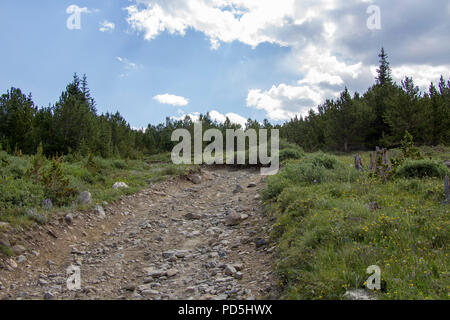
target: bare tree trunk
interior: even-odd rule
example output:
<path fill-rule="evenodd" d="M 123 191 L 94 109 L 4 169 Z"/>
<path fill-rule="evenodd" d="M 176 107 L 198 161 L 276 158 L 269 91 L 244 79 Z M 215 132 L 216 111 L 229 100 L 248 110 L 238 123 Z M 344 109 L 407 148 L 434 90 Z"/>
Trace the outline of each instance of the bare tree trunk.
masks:
<path fill-rule="evenodd" d="M 363 165 L 362 160 L 359 156 L 359 154 L 356 154 L 355 157 L 355 167 L 358 171 L 363 170 Z"/>

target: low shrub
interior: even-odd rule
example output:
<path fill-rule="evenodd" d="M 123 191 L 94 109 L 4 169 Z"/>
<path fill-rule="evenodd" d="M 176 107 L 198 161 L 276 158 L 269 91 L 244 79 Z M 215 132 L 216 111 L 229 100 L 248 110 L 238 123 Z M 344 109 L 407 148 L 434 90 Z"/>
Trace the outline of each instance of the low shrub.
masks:
<path fill-rule="evenodd" d="M 401 166 L 399 166 L 396 172 L 396 177 L 407 178 L 414 178 L 433 177 L 442 178 L 449 174 L 449 170 L 442 162 L 433 160 L 426 159 L 424 160 L 408 160 L 404 162 Z"/>
<path fill-rule="evenodd" d="M 0 206 L 6 207 L 21 206 L 37 206 L 41 203 L 44 198 L 44 194 L 41 186 L 36 184 L 31 181 L 27 179 L 15 179 L 12 177 L 6 177 L 4 178 L 0 178 Z"/>
<path fill-rule="evenodd" d="M 304 154 L 303 153 L 301 150 L 297 149 L 293 149 L 289 148 L 290 149 L 286 149 L 280 150 L 279 154 L 279 158 L 280 162 L 283 162 L 287 160 L 292 159 L 297 160 L 302 158 Z"/>

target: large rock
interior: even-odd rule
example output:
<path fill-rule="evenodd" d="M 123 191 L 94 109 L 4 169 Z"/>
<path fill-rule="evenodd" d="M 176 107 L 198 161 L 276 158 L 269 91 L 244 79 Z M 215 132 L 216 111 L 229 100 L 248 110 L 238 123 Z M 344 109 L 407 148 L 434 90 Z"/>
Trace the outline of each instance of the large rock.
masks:
<path fill-rule="evenodd" d="M 122 182 L 117 182 L 111 187 L 116 190 L 123 188 L 128 188 L 128 185 L 126 183 Z"/>
<path fill-rule="evenodd" d="M 82 192 L 79 196 L 79 200 L 82 205 L 89 204 L 91 203 L 92 199 L 91 193 L 86 191 L 84 192 Z"/>

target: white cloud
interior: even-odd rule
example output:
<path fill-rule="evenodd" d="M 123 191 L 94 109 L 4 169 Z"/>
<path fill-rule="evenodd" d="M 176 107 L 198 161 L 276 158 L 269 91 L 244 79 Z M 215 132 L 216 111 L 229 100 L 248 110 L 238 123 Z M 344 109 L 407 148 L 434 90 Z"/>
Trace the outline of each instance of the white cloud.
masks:
<path fill-rule="evenodd" d="M 121 56 L 117 56 L 116 59 L 120 62 L 124 64 L 125 68 L 125 69 L 130 70 L 135 70 L 139 68 L 139 66 L 137 64 L 130 61 L 126 58 L 120 57 Z"/>
<path fill-rule="evenodd" d="M 418 41 L 419 37 L 402 37 L 418 30 L 411 30 L 412 24 L 404 23 L 393 23 L 400 9 L 402 14 L 422 12 L 425 7 L 428 11 L 429 5 L 420 5 L 418 1 L 411 4 L 392 4 L 385 0 L 376 1 L 383 9 L 383 19 L 391 18 L 390 30 L 384 30 L 389 24 L 383 22 L 383 30 L 375 32 L 367 28 L 366 23 L 368 16 L 366 9 L 374 0 L 193 0 L 134 0 L 126 9 L 128 13 L 127 21 L 133 30 L 143 34 L 145 40 L 152 40 L 164 32 L 184 36 L 189 29 L 205 34 L 211 44 L 212 49 L 217 50 L 222 43 L 241 42 L 254 48 L 263 43 L 268 43 L 290 47 L 290 52 L 284 59 L 287 71 L 298 73 L 297 83 L 281 83 L 274 79 L 272 88 L 254 88 L 248 92 L 247 106 L 265 111 L 270 120 L 285 120 L 295 115 L 307 113 L 310 108 L 314 108 L 328 98 L 333 98 L 347 85 L 355 85 L 351 90 L 363 90 L 373 83 L 373 79 L 370 75 L 370 67 L 375 60 L 380 41 L 373 41 L 379 36 L 386 40 L 391 47 L 402 46 L 406 50 L 396 50 L 396 59 L 408 58 L 415 59 L 417 55 L 409 55 L 419 47 L 437 47 L 440 54 L 446 50 L 442 43 L 425 46 Z M 419 86 L 428 86 L 431 80 L 438 79 L 441 73 L 448 75 L 449 66 L 431 65 L 416 62 L 400 66 L 392 65 L 394 80 L 400 80 L 406 75 L 412 75 Z M 432 38 L 427 33 L 436 29 L 417 25 L 422 29 L 427 29 L 421 37 L 427 39 Z M 389 33 L 398 35 L 398 37 L 389 37 Z M 433 10 L 437 16 L 439 10 Z M 444 30 L 441 22 L 440 28 Z"/>
<path fill-rule="evenodd" d="M 229 119 L 231 123 L 238 124 L 245 128 L 247 120 L 247 119 L 238 114 L 234 113 L 229 113 L 225 114 L 225 115 L 215 110 L 213 110 L 209 112 L 209 114 L 211 119 L 220 123 L 224 123 L 227 117 Z"/>
<path fill-rule="evenodd" d="M 195 113 L 184 114 L 184 113 L 177 117 L 175 116 L 171 117 L 171 119 L 177 121 L 181 121 L 185 119 L 187 115 L 188 116 L 189 116 L 193 122 L 195 122 L 199 121 L 200 115 L 200 113 L 198 112 L 193 112 Z"/>
<path fill-rule="evenodd" d="M 115 24 L 106 20 L 104 20 L 104 21 L 100 23 L 100 26 L 99 31 L 103 32 L 112 31 L 115 29 Z"/>
<path fill-rule="evenodd" d="M 227 117 L 229 119 L 231 123 L 238 124 L 245 128 L 247 120 L 247 119 L 238 114 L 234 113 L 231 113 L 223 114 L 215 110 L 213 110 L 208 113 L 211 119 L 211 120 L 216 121 L 223 124 L 226 120 Z M 181 121 L 179 120 L 184 120 L 186 116 L 189 116 L 194 122 L 199 120 L 200 114 L 199 112 L 195 112 L 186 114 L 181 110 L 176 111 L 180 115 L 171 117 L 172 120 Z"/>
<path fill-rule="evenodd" d="M 209 38 L 213 49 L 217 49 L 222 42 L 239 41 L 253 47 L 265 42 L 293 47 L 291 60 L 299 74 L 298 86 L 279 84 L 266 91 L 259 89 L 250 90 L 247 99 L 247 106 L 266 111 L 268 118 L 272 120 L 285 120 L 297 114 L 305 114 L 310 108 L 314 108 L 325 99 L 336 95 L 335 90 L 330 90 L 329 86 L 343 86 L 346 79 L 356 79 L 361 74 L 363 65 L 358 61 L 345 61 L 329 49 L 339 26 L 328 17 L 328 13 L 337 7 L 337 3 L 343 0 L 308 0 L 304 1 L 286 0 L 277 1 L 265 0 L 196 0 L 187 1 L 175 0 L 170 3 L 160 0 L 153 1 L 141 0 L 136 4 L 128 7 L 128 22 L 133 29 L 143 33 L 146 40 L 152 40 L 164 31 L 183 36 L 189 28 L 202 32 Z M 313 21 L 321 21 L 317 26 L 319 30 L 309 29 Z M 356 3 L 357 0 L 345 1 Z"/>
<path fill-rule="evenodd" d="M 315 107 L 321 103 L 325 98 L 324 90 L 323 90 L 316 86 L 292 86 L 284 84 L 280 84 L 279 86 L 273 86 L 269 91 L 263 91 L 259 89 L 250 90 L 247 99 L 247 106 L 266 111 L 267 117 L 273 121 L 287 120 L 297 115 L 306 115 L 310 109 Z M 331 96 L 336 96 L 337 92 L 327 91 L 326 93 Z"/>
<path fill-rule="evenodd" d="M 123 57 L 117 56 L 116 59 L 118 61 L 122 64 L 125 72 L 121 73 L 120 76 L 122 78 L 127 78 L 130 74 L 131 71 L 134 71 L 139 69 L 143 66 L 141 66 Z"/>
<path fill-rule="evenodd" d="M 392 73 L 393 79 L 400 83 L 401 80 L 404 80 L 405 76 L 412 77 L 414 81 L 415 85 L 419 86 L 420 90 L 427 91 L 431 83 L 438 84 L 442 74 L 445 80 L 446 79 L 450 78 L 450 65 L 435 66 L 427 65 L 403 65 L 396 67 L 392 68 Z"/>
<path fill-rule="evenodd" d="M 152 98 L 162 104 L 166 104 L 180 107 L 188 105 L 189 101 L 189 100 L 183 97 L 170 94 L 162 94 L 154 97 Z"/>

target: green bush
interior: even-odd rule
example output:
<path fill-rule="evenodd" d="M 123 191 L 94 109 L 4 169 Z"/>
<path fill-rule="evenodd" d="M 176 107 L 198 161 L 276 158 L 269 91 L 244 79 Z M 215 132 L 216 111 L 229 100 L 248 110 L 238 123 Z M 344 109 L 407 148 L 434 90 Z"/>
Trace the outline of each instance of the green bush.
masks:
<path fill-rule="evenodd" d="M 62 158 L 53 158 L 50 169 L 46 172 L 42 178 L 42 183 L 44 187 L 45 196 L 50 199 L 51 199 L 53 203 L 58 205 L 63 206 L 70 203 L 71 199 L 76 195 L 76 191 L 70 185 L 70 180 L 65 174 L 63 169 L 63 165 Z"/>
<path fill-rule="evenodd" d="M 310 160 L 315 166 L 319 166 L 323 167 L 327 169 L 334 169 L 338 166 L 339 162 L 338 158 L 332 155 L 327 154 L 320 152 L 318 153 L 312 154 Z"/>
<path fill-rule="evenodd" d="M 126 163 L 124 160 L 114 160 L 113 163 L 114 168 L 121 169 L 125 169 L 127 168 L 127 164 Z"/>
<path fill-rule="evenodd" d="M 297 160 L 302 158 L 304 154 L 303 153 L 301 150 L 297 149 L 293 149 L 289 148 L 290 149 L 286 149 L 280 150 L 279 154 L 279 158 L 280 162 L 287 161 L 285 160 L 292 159 Z"/>
<path fill-rule="evenodd" d="M 37 206 L 41 203 L 44 198 L 44 194 L 41 186 L 33 183 L 32 181 L 23 179 L 15 179 L 12 177 L 0 178 L 0 206 L 8 207 L 17 206 Z"/>
<path fill-rule="evenodd" d="M 272 176 L 267 180 L 267 185 L 265 189 L 263 189 L 261 193 L 263 200 L 271 200 L 276 198 L 285 188 L 289 186 L 289 181 L 287 181 L 284 177 L 279 174 L 278 175 Z"/>
<path fill-rule="evenodd" d="M 426 159 L 424 160 L 407 160 L 398 168 L 396 173 L 397 177 L 408 178 L 414 178 L 433 177 L 442 178 L 446 176 L 449 172 L 448 168 L 441 162 L 433 160 Z"/>

